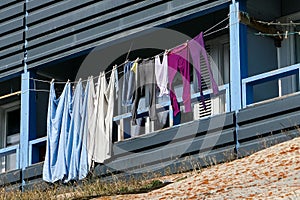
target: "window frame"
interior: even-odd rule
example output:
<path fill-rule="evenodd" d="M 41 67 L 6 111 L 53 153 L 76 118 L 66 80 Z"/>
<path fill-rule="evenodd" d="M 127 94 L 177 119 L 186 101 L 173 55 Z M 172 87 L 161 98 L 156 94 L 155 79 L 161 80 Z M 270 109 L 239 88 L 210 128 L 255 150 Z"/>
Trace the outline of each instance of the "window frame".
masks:
<path fill-rule="evenodd" d="M 2 127 L 1 125 L 0 140 L 0 148 L 5 148 L 10 146 L 12 145 L 7 145 L 7 121 L 8 120 L 7 118 L 8 112 L 15 111 L 13 110 L 21 109 L 21 101 L 19 100 L 17 101 L 16 101 L 6 104 L 0 106 L 0 123 L 4 125 Z M 0 171 L 4 172 L 11 169 L 16 168 L 13 166 L 9 166 L 12 161 L 10 161 L 10 156 L 15 154 L 17 153 L 14 153 L 1 158 L 0 157 L 1 162 L 0 167 Z M 20 126 L 21 124 L 21 120 L 19 125 Z M 20 133 L 18 133 L 19 135 L 20 138 Z M 16 135 L 18 134 L 14 134 L 12 135 Z M 19 137 L 19 141 L 20 143 L 20 139 Z M 17 144 L 12 144 L 15 145 Z"/>

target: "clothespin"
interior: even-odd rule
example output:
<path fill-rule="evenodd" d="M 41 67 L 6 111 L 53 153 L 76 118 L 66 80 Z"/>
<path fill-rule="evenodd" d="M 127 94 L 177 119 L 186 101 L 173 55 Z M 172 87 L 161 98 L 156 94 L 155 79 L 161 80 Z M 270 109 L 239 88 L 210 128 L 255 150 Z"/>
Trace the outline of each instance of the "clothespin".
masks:
<path fill-rule="evenodd" d="M 282 37 L 279 31 L 277 31 L 278 36 L 281 40 L 282 38 Z"/>
<path fill-rule="evenodd" d="M 300 31 L 299 30 L 298 35 L 300 35 Z"/>
<path fill-rule="evenodd" d="M 50 83 L 52 84 L 55 80 L 56 79 L 52 79 Z"/>
<path fill-rule="evenodd" d="M 288 37 L 288 31 L 286 29 L 285 35 L 285 39 L 289 38 Z"/>
<path fill-rule="evenodd" d="M 138 62 L 140 59 L 138 56 L 134 62 Z"/>
<path fill-rule="evenodd" d="M 188 44 L 189 40 L 186 40 L 185 45 L 186 47 Z"/>

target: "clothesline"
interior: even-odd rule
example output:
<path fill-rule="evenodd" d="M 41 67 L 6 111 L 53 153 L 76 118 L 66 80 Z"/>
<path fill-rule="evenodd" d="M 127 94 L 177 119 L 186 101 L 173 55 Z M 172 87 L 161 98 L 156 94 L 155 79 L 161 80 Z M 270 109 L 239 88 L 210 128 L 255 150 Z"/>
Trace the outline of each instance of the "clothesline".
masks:
<path fill-rule="evenodd" d="M 204 33 L 203 37 L 206 37 L 213 34 L 226 29 L 229 28 L 230 25 L 228 24 L 224 27 L 218 29 L 209 33 L 209 31 L 213 30 L 215 28 L 229 19 L 229 16 L 227 16 L 227 17 L 211 27 L 205 31 L 202 33 Z M 118 68 L 123 66 L 129 61 L 127 60 L 132 47 L 132 42 L 128 53 L 126 57 L 126 61 L 118 65 L 113 66 L 115 67 L 118 69 Z M 39 82 L 48 83 L 50 84 L 52 81 L 45 80 L 33 78 L 28 78 L 31 80 Z M 75 84 L 79 82 L 77 81 L 72 81 L 74 82 L 68 81 L 60 81 L 56 82 L 55 80 L 55 84 L 64 84 L 68 82 L 72 84 Z M 164 51 L 158 54 L 144 59 L 149 59 L 153 58 L 157 56 L 163 55 L 166 52 Z M 181 44 L 167 50 L 170 51 L 173 49 L 183 44 Z M 93 79 L 96 79 L 100 77 L 102 75 L 98 75 L 98 76 L 93 77 Z M 112 69 L 104 73 L 105 75 L 111 72 L 112 70 Z M 86 82 L 89 80 L 87 79 L 83 80 L 80 81 L 82 82 Z M 189 40 L 185 41 L 188 42 Z M 120 71 L 119 75 L 121 73 Z M 23 80 L 25 80 L 24 78 Z"/>
<path fill-rule="evenodd" d="M 286 23 L 276 22 L 269 22 L 261 21 L 257 21 L 257 22 L 268 25 L 271 26 L 269 25 L 284 26 L 300 26 L 300 23 L 296 23 L 292 21 Z"/>
<path fill-rule="evenodd" d="M 275 34 L 263 33 L 260 32 L 256 33 L 255 34 L 255 35 L 260 36 L 272 36 L 274 37 L 279 36 L 277 37 L 282 38 L 283 35 L 286 40 L 288 36 L 291 35 L 300 35 L 300 31 L 296 32 L 289 32 L 287 31 L 283 33 L 279 33 L 279 32 Z"/>
<path fill-rule="evenodd" d="M 204 36 L 206 36 L 206 33 L 213 29 L 224 22 L 229 19 L 229 16 L 226 17 L 226 18 L 216 24 L 202 33 L 204 33 Z"/>
<path fill-rule="evenodd" d="M 23 94 L 30 91 L 37 92 L 50 92 L 50 90 L 40 89 L 28 89 L 24 91 L 22 91 L 22 95 Z"/>

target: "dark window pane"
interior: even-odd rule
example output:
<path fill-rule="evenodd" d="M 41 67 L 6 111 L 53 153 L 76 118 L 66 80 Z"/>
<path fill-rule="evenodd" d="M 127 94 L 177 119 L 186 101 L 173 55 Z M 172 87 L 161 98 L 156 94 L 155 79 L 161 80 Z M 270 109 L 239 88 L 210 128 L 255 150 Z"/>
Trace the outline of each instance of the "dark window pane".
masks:
<path fill-rule="evenodd" d="M 12 134 L 20 133 L 20 109 L 18 109 L 11 111 L 7 112 L 7 136 L 14 135 Z"/>

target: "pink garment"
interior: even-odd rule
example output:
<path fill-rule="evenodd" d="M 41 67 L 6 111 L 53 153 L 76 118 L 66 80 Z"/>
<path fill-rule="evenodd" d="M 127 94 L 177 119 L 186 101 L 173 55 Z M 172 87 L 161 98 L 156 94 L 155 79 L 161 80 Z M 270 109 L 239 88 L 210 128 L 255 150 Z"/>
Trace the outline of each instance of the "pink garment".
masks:
<path fill-rule="evenodd" d="M 201 79 L 201 73 L 200 58 L 201 53 L 206 63 L 206 67 L 207 67 L 209 73 L 210 79 L 212 85 L 212 89 L 214 94 L 218 94 L 218 87 L 213 77 L 213 76 L 210 64 L 205 47 L 203 36 L 203 32 L 201 32 L 201 33 L 188 42 L 188 48 L 193 61 L 193 65 L 196 71 L 196 73 L 198 81 L 198 89 L 199 89 L 202 100 L 202 105 L 203 103 L 204 108 L 206 108 L 203 96 L 202 86 Z"/>
<path fill-rule="evenodd" d="M 172 87 L 172 83 L 175 76 L 178 70 L 181 75 L 183 83 L 183 93 L 182 95 L 183 101 L 185 108 L 185 112 L 191 112 L 191 104 L 190 83 L 190 72 L 189 65 L 188 52 L 187 43 L 184 44 L 170 51 L 168 55 L 168 67 L 169 81 L 170 97 L 171 103 L 173 110 L 173 115 L 176 116 L 180 111 L 175 92 L 173 88 Z"/>

